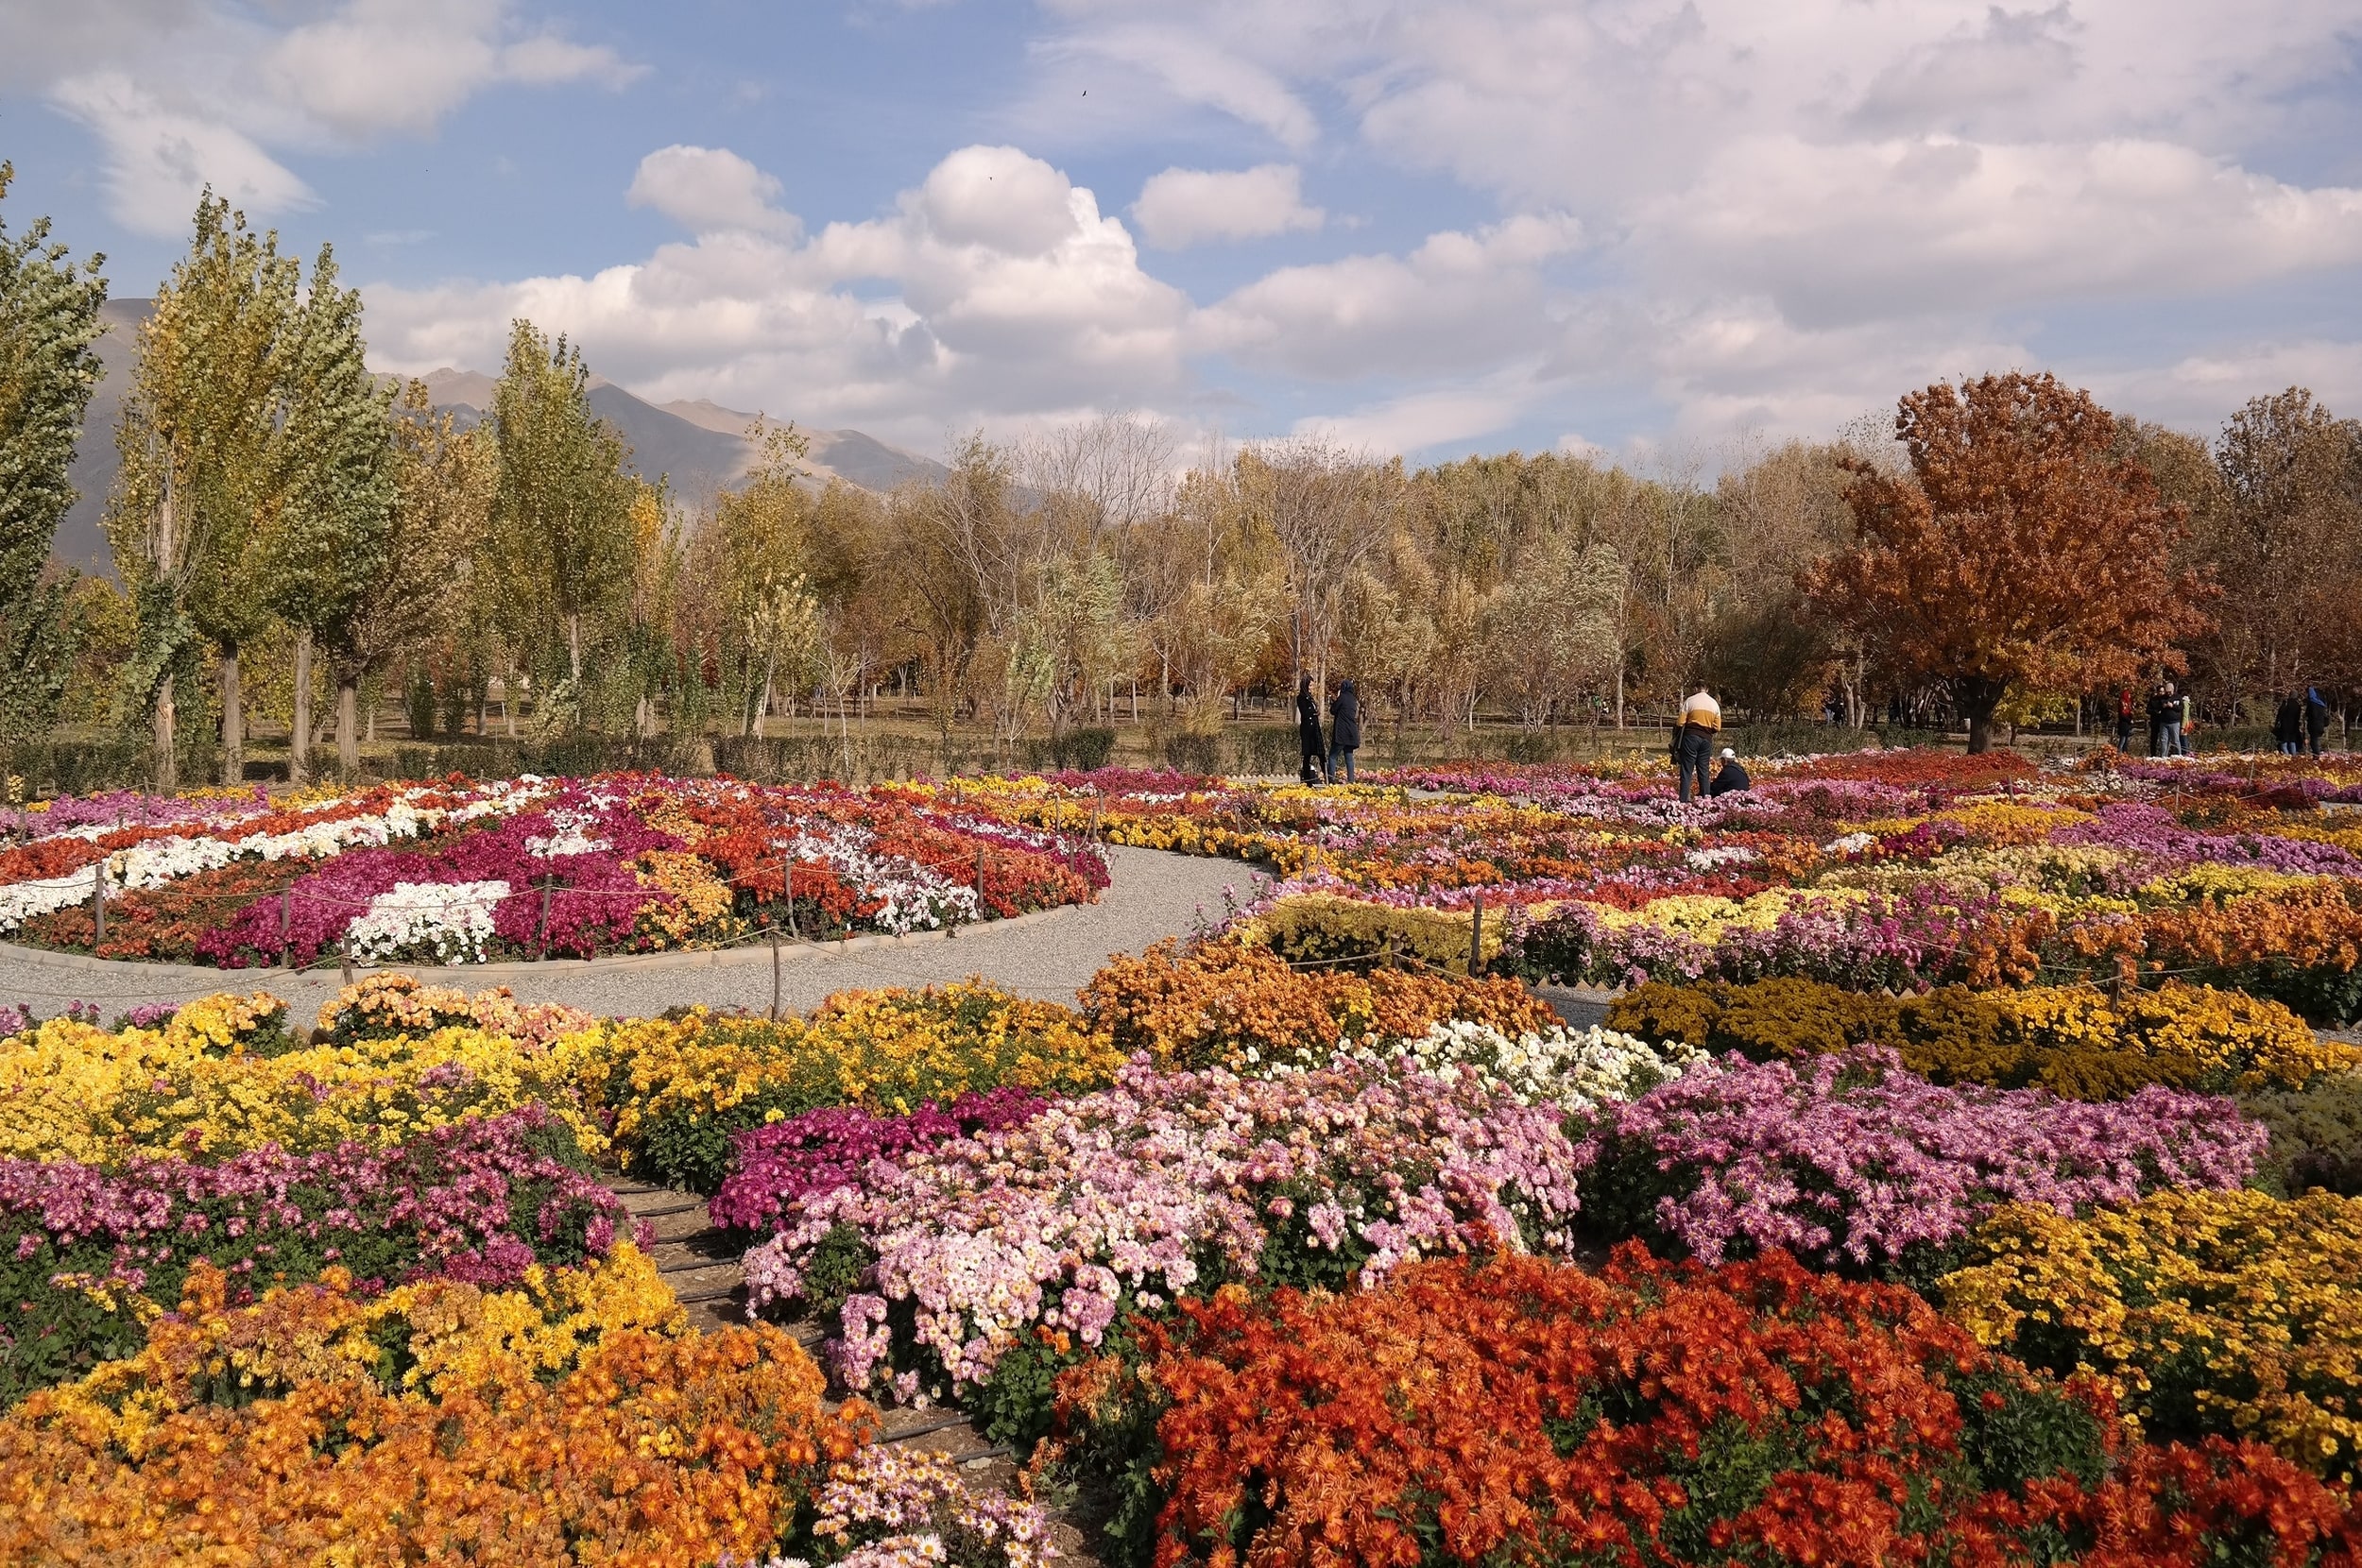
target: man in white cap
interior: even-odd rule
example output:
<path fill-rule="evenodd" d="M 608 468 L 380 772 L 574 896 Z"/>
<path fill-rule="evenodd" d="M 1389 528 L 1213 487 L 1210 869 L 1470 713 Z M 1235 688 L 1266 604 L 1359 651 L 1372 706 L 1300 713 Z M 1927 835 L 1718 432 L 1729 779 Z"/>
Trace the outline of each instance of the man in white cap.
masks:
<path fill-rule="evenodd" d="M 1726 747 L 1720 751 L 1720 764 L 1707 792 L 1710 797 L 1748 790 L 1752 780 L 1737 758 L 1735 750 Z"/>
<path fill-rule="evenodd" d="M 1719 703 L 1703 688 L 1685 700 L 1671 748 L 1679 774 L 1679 797 L 1685 804 L 1707 792 L 1707 768 L 1713 743 L 1721 728 Z"/>

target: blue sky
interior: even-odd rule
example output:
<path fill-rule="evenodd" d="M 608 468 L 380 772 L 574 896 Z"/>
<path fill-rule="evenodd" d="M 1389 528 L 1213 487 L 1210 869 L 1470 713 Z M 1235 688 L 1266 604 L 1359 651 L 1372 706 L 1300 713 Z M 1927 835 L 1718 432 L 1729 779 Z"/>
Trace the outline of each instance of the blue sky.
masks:
<path fill-rule="evenodd" d="M 538 5 L 529 0 L 19 0 L 0 4 L 0 153 L 18 166 L 10 220 L 46 212 L 76 246 L 106 250 L 117 293 L 146 294 L 178 254 L 197 187 L 210 179 L 305 251 L 327 239 L 367 296 L 373 357 L 387 369 L 493 368 L 511 315 L 576 335 L 601 371 L 656 400 L 696 396 L 935 450 L 957 428 L 1013 435 L 1101 409 L 1138 410 L 1235 440 L 1310 429 L 1423 460 L 1482 450 L 1598 447 L 1637 462 L 1715 462 L 1742 439 L 1825 435 L 1930 379 L 2011 366 L 2058 368 L 2122 410 L 2207 432 L 2248 397 L 2303 382 L 2342 410 L 2362 412 L 2362 0 L 2070 0 L 2021 9 L 1942 0 L 1108 0 Z"/>

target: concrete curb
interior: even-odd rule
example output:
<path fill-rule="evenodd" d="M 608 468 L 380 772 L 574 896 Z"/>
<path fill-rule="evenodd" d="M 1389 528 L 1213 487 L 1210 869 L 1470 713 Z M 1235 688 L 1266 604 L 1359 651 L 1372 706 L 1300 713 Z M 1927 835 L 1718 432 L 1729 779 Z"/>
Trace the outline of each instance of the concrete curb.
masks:
<path fill-rule="evenodd" d="M 759 941 L 732 947 L 574 959 L 567 958 L 463 965 L 354 963 L 355 973 L 399 972 L 430 980 L 457 983 L 558 975 L 580 976 L 728 966 L 741 962 L 769 962 L 772 948 Z M 303 971 L 280 967 L 234 969 L 128 960 L 112 960 L 0 943 L 0 959 L 74 972 L 231 988 L 248 983 L 337 975 L 337 966 L 320 963 Z M 778 950 L 781 962 L 940 941 L 984 937 L 996 932 L 1046 922 L 1092 906 L 1064 905 L 1014 917 L 972 924 L 957 929 L 928 929 L 901 935 L 864 933 L 837 942 L 783 939 Z"/>

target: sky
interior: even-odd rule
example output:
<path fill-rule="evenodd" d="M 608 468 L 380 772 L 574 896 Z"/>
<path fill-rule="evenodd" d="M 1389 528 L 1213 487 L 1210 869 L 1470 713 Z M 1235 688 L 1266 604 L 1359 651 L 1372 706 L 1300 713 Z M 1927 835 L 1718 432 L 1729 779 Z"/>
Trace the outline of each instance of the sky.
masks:
<path fill-rule="evenodd" d="M 2342 413 L 2362 409 L 2362 0 L 2068 0 L 2022 8 L 1932 0 L 723 0 L 557 5 L 521 0 L 0 0 L 0 151 L 19 176 L 1 213 L 14 230 L 41 213 L 77 250 L 104 250 L 115 294 L 148 295 L 184 247 L 198 190 L 209 183 L 305 254 L 333 242 L 345 281 L 362 286 L 372 362 L 385 370 L 497 369 L 516 316 L 579 341 L 594 369 L 655 401 L 694 397 L 940 452 L 957 431 L 1012 436 L 1101 411 L 1138 412 L 1231 441 L 1302 433 L 1427 462 L 1484 451 L 1598 451 L 1640 465 L 1705 462 L 1756 441 L 1826 437 L 1928 382 L 2011 368 L 2055 370 L 2119 410 L 2207 435 L 2248 398 L 2302 383 Z"/>

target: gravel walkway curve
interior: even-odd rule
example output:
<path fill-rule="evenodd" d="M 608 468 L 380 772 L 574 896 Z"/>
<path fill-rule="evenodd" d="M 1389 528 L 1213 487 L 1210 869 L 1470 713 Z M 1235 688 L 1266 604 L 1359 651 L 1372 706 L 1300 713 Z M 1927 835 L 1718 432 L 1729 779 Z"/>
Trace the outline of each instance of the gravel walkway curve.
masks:
<path fill-rule="evenodd" d="M 967 929 L 950 939 L 933 933 L 783 946 L 778 967 L 781 1012 L 804 1012 L 839 990 L 947 982 L 977 974 L 1022 996 L 1068 1002 L 1107 958 L 1188 931 L 1200 910 L 1218 916 L 1225 885 L 1246 897 L 1258 873 L 1239 862 L 1119 846 L 1109 848 L 1113 881 L 1098 902 Z M 390 965 L 432 983 L 476 989 L 505 984 L 522 999 L 562 1001 L 599 1015 L 645 1016 L 682 1003 L 765 1010 L 772 1002 L 774 967 L 771 947 L 760 944 L 722 952 L 452 967 Z M 0 1002 L 25 1002 L 40 1016 L 55 1014 L 75 999 L 94 1002 L 106 1016 L 141 1002 L 183 1001 L 222 991 L 265 990 L 291 1003 L 296 1017 L 308 1021 L 342 984 L 334 967 L 296 974 L 275 969 L 227 970 L 130 962 L 106 962 L 0 945 Z"/>

